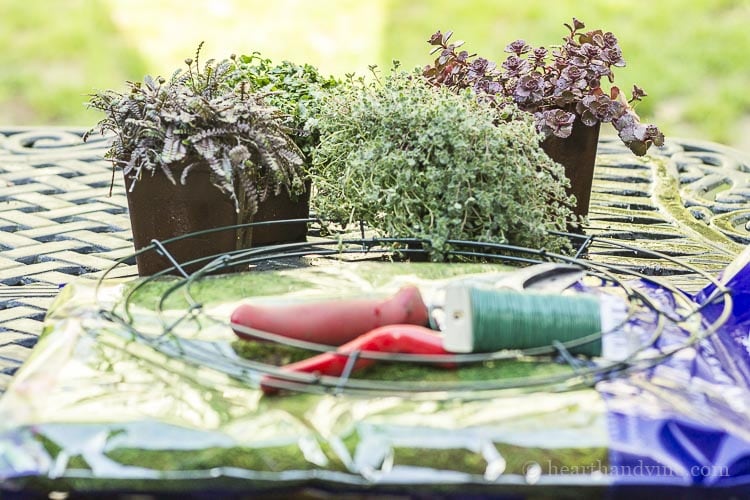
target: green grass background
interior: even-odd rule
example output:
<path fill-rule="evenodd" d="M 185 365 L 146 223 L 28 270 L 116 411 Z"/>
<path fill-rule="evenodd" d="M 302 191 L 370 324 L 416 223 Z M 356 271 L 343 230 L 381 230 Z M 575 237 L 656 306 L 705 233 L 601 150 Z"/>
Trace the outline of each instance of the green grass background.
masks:
<path fill-rule="evenodd" d="M 436 29 L 455 31 L 455 39 L 465 40 L 467 50 L 501 61 L 505 44 L 522 37 L 534 46 L 558 43 L 565 32 L 562 23 L 576 16 L 590 27 L 614 32 L 619 38 L 628 66 L 617 71 L 617 83 L 628 90 L 635 82 L 650 94 L 637 109 L 644 119 L 658 124 L 668 135 L 713 140 L 750 151 L 750 35 L 750 0 L 577 0 L 287 0 L 57 0 L 0 0 L 0 126 L 64 124 L 88 126 L 96 122 L 98 114 L 85 108 L 86 94 L 96 89 L 122 88 L 125 80 L 139 79 L 146 73 L 169 76 L 194 51 L 200 41 L 206 41 L 204 56 L 218 58 L 257 50 L 272 58 L 314 63 L 326 72 L 341 75 L 350 72 L 365 74 L 370 63 L 388 67 L 394 58 L 408 67 L 430 63 L 428 38 Z"/>

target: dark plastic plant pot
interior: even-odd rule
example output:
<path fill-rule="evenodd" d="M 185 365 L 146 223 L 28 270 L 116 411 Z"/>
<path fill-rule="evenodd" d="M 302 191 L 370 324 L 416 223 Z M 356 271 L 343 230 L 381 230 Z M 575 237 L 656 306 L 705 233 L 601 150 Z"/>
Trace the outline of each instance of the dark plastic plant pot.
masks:
<path fill-rule="evenodd" d="M 208 168 L 195 168 L 189 175 L 186 185 L 174 185 L 162 174 L 145 177 L 138 181 L 131 193 L 132 179 L 125 179 L 134 246 L 136 250 L 149 246 L 153 239 L 163 240 L 190 233 L 232 225 L 239 223 L 233 202 L 210 182 Z M 243 242 L 237 230 L 231 229 L 185 238 L 164 246 L 180 265 L 189 261 L 249 247 L 248 241 Z M 260 206 L 252 222 L 288 219 L 303 219 L 309 216 L 309 189 L 295 201 L 291 200 L 285 189 L 278 196 L 270 195 Z M 306 241 L 307 223 L 263 225 L 253 228 L 250 240 L 254 246 Z M 172 266 L 168 259 L 155 251 L 148 251 L 135 257 L 139 276 L 149 276 Z M 203 264 L 188 266 L 185 271 L 194 272 Z M 180 274 L 174 270 L 171 274 Z"/>
<path fill-rule="evenodd" d="M 260 204 L 258 211 L 253 218 L 252 222 L 260 222 L 296 219 L 307 219 L 309 215 L 309 199 L 311 186 L 309 182 L 305 185 L 305 192 L 292 200 L 284 188 L 278 195 L 270 194 L 267 199 Z M 307 224 L 298 222 L 257 226 L 253 227 L 252 246 L 264 246 L 285 243 L 301 242 L 306 241 L 307 231 Z"/>
<path fill-rule="evenodd" d="M 600 127 L 598 123 L 591 127 L 586 125 L 577 118 L 573 126 L 572 134 L 567 138 L 562 138 L 551 136 L 544 140 L 541 145 L 546 154 L 556 161 L 564 166 L 566 175 L 571 185 L 568 189 L 568 193 L 576 197 L 577 202 L 574 212 L 577 216 L 586 216 L 588 213 Z"/>

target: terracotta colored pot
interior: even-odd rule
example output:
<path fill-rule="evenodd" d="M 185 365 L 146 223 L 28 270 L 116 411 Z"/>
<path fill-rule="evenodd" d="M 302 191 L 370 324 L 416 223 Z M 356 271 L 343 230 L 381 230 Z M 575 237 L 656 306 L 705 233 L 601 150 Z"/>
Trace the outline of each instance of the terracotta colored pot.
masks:
<path fill-rule="evenodd" d="M 579 216 L 586 216 L 588 213 L 594 170 L 600 127 L 600 123 L 590 127 L 582 123 L 579 118 L 574 122 L 572 134 L 564 139 L 552 136 L 544 140 L 541 145 L 543 150 L 554 160 L 565 167 L 565 173 L 571 184 L 568 193 L 575 195 L 577 202 L 574 213 Z"/>
<path fill-rule="evenodd" d="M 233 202 L 210 182 L 208 168 L 195 168 L 190 174 L 186 185 L 174 185 L 164 175 L 158 174 L 151 177 L 145 177 L 136 183 L 134 190 L 130 191 L 132 179 L 125 179 L 134 246 L 136 250 L 150 245 L 153 239 L 164 240 L 185 234 L 239 223 Z M 249 246 L 235 230 L 224 230 L 199 236 L 194 236 L 164 245 L 179 264 L 203 257 L 220 254 Z M 307 218 L 309 213 L 309 190 L 293 202 L 284 189 L 279 196 L 270 195 L 261 205 L 252 221 Z M 253 246 L 305 241 L 307 230 L 306 223 L 295 223 L 253 227 L 251 239 Z M 168 259 L 153 250 L 136 256 L 136 260 L 139 276 L 148 276 L 172 266 Z M 202 266 L 200 265 L 188 266 L 186 270 L 191 273 Z"/>

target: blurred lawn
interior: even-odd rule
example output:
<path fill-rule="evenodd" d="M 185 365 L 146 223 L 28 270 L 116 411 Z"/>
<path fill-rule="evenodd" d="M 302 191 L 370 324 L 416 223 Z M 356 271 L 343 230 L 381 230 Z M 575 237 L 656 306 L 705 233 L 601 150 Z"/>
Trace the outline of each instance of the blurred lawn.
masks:
<path fill-rule="evenodd" d="M 61 0 L 54 2 L 39 0 L 0 0 L 0 125 L 90 124 L 97 118 L 84 107 L 85 95 L 95 88 L 120 87 L 125 79 L 139 78 L 147 69 L 143 56 L 122 35 L 112 20 L 110 8 L 103 0 Z"/>
<path fill-rule="evenodd" d="M 125 80 L 139 79 L 146 73 L 168 76 L 205 40 L 204 57 L 220 57 L 257 50 L 272 58 L 314 63 L 326 72 L 342 75 L 347 72 L 366 73 L 369 63 L 388 68 L 392 59 L 399 59 L 407 67 L 429 64 L 427 39 L 436 29 L 455 31 L 455 38 L 467 41 L 466 49 L 494 60 L 504 59 L 503 46 L 519 37 L 534 45 L 556 44 L 564 33 L 563 23 L 575 15 L 590 27 L 613 31 L 619 38 L 628 66 L 617 71 L 617 83 L 626 90 L 636 83 L 650 94 L 637 110 L 645 119 L 656 123 L 669 135 L 713 140 L 750 150 L 750 93 L 746 91 L 750 76 L 750 37 L 746 34 L 750 18 L 749 0 L 600 0 L 583 3 L 571 0 L 451 0 L 194 0 L 188 3 L 183 0 L 0 0 L 0 126 L 57 124 L 92 125 L 99 115 L 85 108 L 86 94 L 95 89 L 122 88 Z"/>

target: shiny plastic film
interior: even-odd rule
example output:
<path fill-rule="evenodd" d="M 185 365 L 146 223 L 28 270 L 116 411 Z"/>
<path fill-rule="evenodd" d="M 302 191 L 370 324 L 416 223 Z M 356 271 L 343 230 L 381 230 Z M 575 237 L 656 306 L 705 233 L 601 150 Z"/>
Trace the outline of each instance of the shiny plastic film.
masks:
<path fill-rule="evenodd" d="M 297 492 L 311 489 L 375 494 L 478 495 L 598 494 L 602 491 L 657 486 L 668 488 L 710 488 L 733 494 L 750 486 L 750 366 L 747 349 L 750 320 L 738 310 L 750 294 L 750 274 L 741 262 L 694 296 L 639 276 L 615 276 L 610 269 L 566 263 L 531 272 L 498 264 L 454 264 L 359 262 L 316 257 L 301 265 L 192 279 L 164 278 L 125 282 L 76 282 L 65 287 L 48 313 L 42 338 L 0 402 L 0 473 L 5 491 L 151 492 Z M 596 298 L 601 305 L 602 331 L 562 343 L 486 352 L 421 354 L 415 348 L 347 351 L 309 339 L 290 341 L 230 323 L 231 314 L 245 303 L 262 308 L 335 303 L 354 299 L 384 301 L 406 286 L 416 287 L 430 311 L 432 330 L 445 310 L 445 288 L 456 285 Z M 341 361 L 338 372 L 293 370 L 317 355 Z M 586 341 L 611 347 L 617 354 L 582 355 L 575 349 Z"/>

